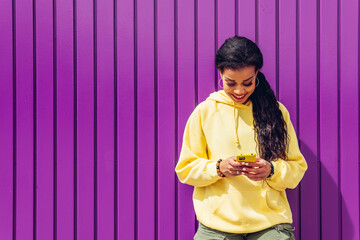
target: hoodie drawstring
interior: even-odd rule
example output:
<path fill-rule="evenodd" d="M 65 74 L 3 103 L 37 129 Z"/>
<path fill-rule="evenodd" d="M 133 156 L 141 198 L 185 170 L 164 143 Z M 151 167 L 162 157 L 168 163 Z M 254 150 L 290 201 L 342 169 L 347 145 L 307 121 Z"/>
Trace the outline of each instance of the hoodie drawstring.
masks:
<path fill-rule="evenodd" d="M 235 130 L 236 139 L 234 139 L 237 147 L 240 148 L 240 143 L 238 133 L 238 128 L 239 126 L 238 121 L 240 114 L 240 109 L 249 109 L 247 108 L 251 107 L 251 101 L 250 101 L 244 105 L 239 103 L 238 106 L 235 102 L 224 90 L 220 90 L 220 91 L 210 94 L 210 96 L 206 99 L 208 100 L 212 100 L 217 102 L 218 103 L 225 104 L 231 107 L 233 107 L 233 116 L 234 120 Z M 237 114 L 236 112 L 236 107 L 238 110 Z"/>
<path fill-rule="evenodd" d="M 235 128 L 235 133 L 236 137 L 235 141 L 237 146 L 240 147 L 240 144 L 238 134 L 238 117 L 236 116 L 236 112 L 235 101 L 233 107 L 234 112 L 234 116 Z"/>

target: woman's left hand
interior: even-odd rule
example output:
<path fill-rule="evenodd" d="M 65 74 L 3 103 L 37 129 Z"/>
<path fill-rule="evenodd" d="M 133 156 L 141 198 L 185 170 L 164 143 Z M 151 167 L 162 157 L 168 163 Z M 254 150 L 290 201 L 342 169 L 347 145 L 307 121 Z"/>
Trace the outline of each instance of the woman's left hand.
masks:
<path fill-rule="evenodd" d="M 244 175 L 248 177 L 250 179 L 254 181 L 265 180 L 269 175 L 271 171 L 271 164 L 267 161 L 261 158 L 256 158 L 256 161 L 252 163 L 250 162 L 245 166 L 244 164 Z"/>

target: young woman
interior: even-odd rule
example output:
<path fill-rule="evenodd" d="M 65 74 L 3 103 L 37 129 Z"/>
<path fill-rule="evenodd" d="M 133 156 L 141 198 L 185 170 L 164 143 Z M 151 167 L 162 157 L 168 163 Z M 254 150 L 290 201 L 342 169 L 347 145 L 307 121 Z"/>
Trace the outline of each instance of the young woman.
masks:
<path fill-rule="evenodd" d="M 193 202 L 197 218 L 200 223 L 194 239 L 294 239 L 292 223 L 292 215 L 285 191 L 286 188 L 295 188 L 299 183 L 307 168 L 306 162 L 299 149 L 296 135 L 287 110 L 282 104 L 277 101 L 273 91 L 263 74 L 259 71 L 263 64 L 263 57 L 257 45 L 247 38 L 235 36 L 226 40 L 216 54 L 216 67 L 220 72 L 223 90 L 213 93 L 203 102 L 198 105 L 189 118 L 185 129 L 182 148 L 179 160 L 175 170 L 181 182 L 194 186 Z M 255 162 L 236 162 L 236 154 L 250 154 L 255 153 L 257 157 Z"/>

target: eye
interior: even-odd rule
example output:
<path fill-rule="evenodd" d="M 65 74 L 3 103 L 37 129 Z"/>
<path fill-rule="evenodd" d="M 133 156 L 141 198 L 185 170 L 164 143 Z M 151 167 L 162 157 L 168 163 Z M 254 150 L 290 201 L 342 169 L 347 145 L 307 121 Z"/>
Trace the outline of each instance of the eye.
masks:
<path fill-rule="evenodd" d="M 247 84 L 242 84 L 247 87 L 252 85 L 253 84 L 252 80 L 251 82 Z"/>
<path fill-rule="evenodd" d="M 236 85 L 233 83 L 228 83 L 229 82 L 225 83 L 228 85 L 226 86 L 232 87 Z"/>

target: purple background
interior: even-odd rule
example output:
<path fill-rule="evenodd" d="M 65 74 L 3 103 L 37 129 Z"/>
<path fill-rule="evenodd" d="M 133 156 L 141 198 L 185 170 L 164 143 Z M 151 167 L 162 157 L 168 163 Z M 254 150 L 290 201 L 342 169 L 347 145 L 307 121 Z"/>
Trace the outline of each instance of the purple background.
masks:
<path fill-rule="evenodd" d="M 257 42 L 265 56 L 263 71 L 280 100 L 288 108 L 309 168 L 299 187 L 287 193 L 292 207 L 297 239 L 359 239 L 359 47 L 359 2 L 355 0 L 120 0 L 0 0 L 0 150 L 1 154 L 0 183 L 0 238 L 5 240 L 16 239 L 62 240 L 75 239 L 168 239 L 185 240 L 192 239 L 197 225 L 191 199 L 192 187 L 180 184 L 175 175 L 174 169 L 181 146 L 182 134 L 187 118 L 196 105 L 217 89 L 219 76 L 214 67 L 215 50 L 228 38 L 236 34 L 245 36 Z"/>

